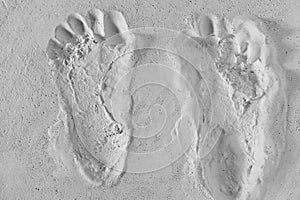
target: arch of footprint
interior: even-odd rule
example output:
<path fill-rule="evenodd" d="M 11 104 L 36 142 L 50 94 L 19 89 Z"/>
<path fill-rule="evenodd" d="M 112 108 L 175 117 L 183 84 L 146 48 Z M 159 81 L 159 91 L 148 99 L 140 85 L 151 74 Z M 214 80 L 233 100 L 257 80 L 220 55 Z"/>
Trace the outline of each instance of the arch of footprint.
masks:
<path fill-rule="evenodd" d="M 186 164 L 187 173 L 185 175 L 194 180 L 194 184 L 206 191 L 207 195 L 217 199 L 260 199 L 264 194 L 262 188 L 266 179 L 276 171 L 284 146 L 286 104 L 283 72 L 280 65 L 276 62 L 276 53 L 271 39 L 266 34 L 262 24 L 258 19 L 250 17 L 237 17 L 232 20 L 220 19 L 214 16 L 206 16 L 196 20 L 191 24 L 191 28 L 182 32 L 167 29 L 151 28 L 129 29 L 123 15 L 117 11 L 104 13 L 95 8 L 85 17 L 79 14 L 71 14 L 66 21 L 55 28 L 53 38 L 49 40 L 47 51 L 56 85 L 60 95 L 58 120 L 49 130 L 50 143 L 49 152 L 62 168 L 79 174 L 93 185 L 113 185 L 119 181 L 123 173 L 141 173 L 158 170 L 171 164 L 184 154 L 189 158 Z"/>

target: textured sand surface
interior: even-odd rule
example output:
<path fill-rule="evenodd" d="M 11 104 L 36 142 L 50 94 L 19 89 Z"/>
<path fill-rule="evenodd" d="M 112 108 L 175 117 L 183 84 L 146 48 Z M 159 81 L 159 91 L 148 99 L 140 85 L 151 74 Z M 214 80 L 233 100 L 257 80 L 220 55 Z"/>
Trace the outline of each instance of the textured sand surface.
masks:
<path fill-rule="evenodd" d="M 300 11 L 300 3 L 296 1 L 174 1 L 170 0 L 162 1 L 14 1 L 2 0 L 0 6 L 0 70 L 0 199 L 214 199 L 261 199 L 300 200 L 300 162 L 299 158 L 300 130 Z M 49 55 L 49 39 L 54 36 L 55 28 L 61 36 L 60 41 L 68 40 L 62 29 L 55 27 L 64 21 L 74 25 L 72 30 L 87 40 L 77 20 L 81 17 L 72 13 L 81 13 L 84 17 L 90 10 L 92 17 L 87 23 L 94 35 L 94 40 L 79 41 L 70 47 L 77 49 L 75 54 L 65 54 L 66 64 L 49 63 L 49 59 L 62 54 L 55 52 Z M 117 10 L 124 14 L 124 20 L 118 13 L 112 14 L 101 23 L 103 15 L 93 8 L 98 8 L 107 13 Z M 69 72 L 65 66 L 70 68 L 73 87 L 67 87 Z M 93 96 L 89 95 L 100 85 L 103 93 Z M 100 139 L 91 133 L 98 133 L 102 127 L 107 128 Z M 94 140 L 102 142 L 101 149 L 95 149 Z M 99 59 L 103 68 L 100 73 L 93 67 L 98 65 Z M 98 79 L 104 71 L 108 78 L 104 80 Z M 144 139 L 157 133 L 161 133 L 156 138 Z M 163 151 L 154 151 L 169 144 Z M 221 21 L 224 16 L 230 21 Z M 134 66 L 140 66 L 135 70 L 130 71 Z M 131 95 L 123 91 L 134 91 Z M 125 34 L 115 35 L 128 30 Z M 247 69 L 251 65 L 251 74 Z M 138 139 L 129 139 L 134 135 Z"/>

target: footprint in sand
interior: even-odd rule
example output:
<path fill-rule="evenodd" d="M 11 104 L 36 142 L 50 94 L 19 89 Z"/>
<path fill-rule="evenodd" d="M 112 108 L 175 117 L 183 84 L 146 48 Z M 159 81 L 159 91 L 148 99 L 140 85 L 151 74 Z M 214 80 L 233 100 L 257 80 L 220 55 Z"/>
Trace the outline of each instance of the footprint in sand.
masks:
<path fill-rule="evenodd" d="M 68 17 L 67 21 L 57 26 L 54 32 L 54 38 L 50 39 L 47 48 L 47 53 L 54 68 L 53 72 L 56 85 L 60 95 L 60 111 L 58 115 L 58 122 L 49 129 L 49 134 L 52 142 L 49 149 L 53 156 L 62 162 L 64 167 L 72 171 L 78 171 L 90 182 L 94 185 L 110 185 L 117 183 L 124 169 L 126 157 L 126 149 L 129 143 L 130 135 L 127 127 L 122 122 L 127 119 L 120 119 L 121 115 L 116 116 L 112 115 L 112 109 L 108 103 L 111 98 L 114 86 L 120 77 L 124 75 L 133 66 L 131 62 L 132 52 L 127 54 L 125 53 L 130 50 L 134 41 L 134 36 L 128 32 L 128 26 L 123 16 L 120 12 L 116 11 L 105 13 L 97 9 L 93 9 L 86 18 L 79 14 L 73 14 Z M 119 105 L 120 112 L 126 112 L 129 108 L 128 96 L 124 95 L 118 97 L 123 99 L 123 104 Z"/>
<path fill-rule="evenodd" d="M 190 153 L 190 161 L 186 166 L 186 173 L 190 175 L 192 182 L 198 187 L 199 191 L 205 191 L 205 196 L 218 200 L 233 199 L 245 200 L 250 199 L 264 199 L 266 188 L 271 186 L 267 181 L 277 170 L 285 148 L 286 122 L 286 115 L 287 105 L 285 91 L 285 82 L 284 71 L 276 60 L 276 53 L 273 43 L 265 30 L 261 21 L 254 17 L 245 16 L 237 17 L 232 20 L 224 19 L 219 19 L 215 16 L 207 16 L 194 20 L 191 30 L 183 32 L 191 37 L 187 40 L 181 36 L 176 43 L 179 54 L 183 55 L 193 62 L 207 79 L 214 76 L 218 76 L 220 81 L 220 87 L 216 87 L 216 95 L 212 94 L 213 105 L 220 100 L 226 109 L 219 110 L 220 113 L 225 112 L 225 120 L 210 131 L 202 132 L 203 136 L 199 134 L 198 141 Z M 202 65 L 204 58 L 200 57 L 203 51 L 207 51 L 214 63 L 214 67 Z M 213 92 L 213 85 L 208 84 Z M 217 94 L 224 94 L 220 99 Z"/>

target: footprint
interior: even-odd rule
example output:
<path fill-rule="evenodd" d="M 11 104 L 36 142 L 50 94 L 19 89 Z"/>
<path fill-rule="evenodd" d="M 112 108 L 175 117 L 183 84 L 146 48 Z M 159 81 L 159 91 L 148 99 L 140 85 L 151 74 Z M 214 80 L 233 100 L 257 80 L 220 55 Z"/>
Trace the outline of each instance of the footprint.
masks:
<path fill-rule="evenodd" d="M 53 73 L 60 98 L 59 104 L 60 110 L 57 123 L 64 124 L 64 129 L 60 129 L 60 133 L 52 133 L 50 128 L 48 134 L 52 137 L 51 152 L 61 159 L 63 163 L 68 163 L 66 167 L 70 171 L 81 174 L 87 181 L 94 185 L 105 185 L 110 186 L 117 183 L 125 169 L 126 151 L 129 142 L 130 136 L 128 128 L 124 122 L 126 119 L 121 119 L 122 113 L 117 113 L 118 117 L 112 113 L 112 108 L 110 104 L 112 90 L 119 78 L 129 71 L 132 66 L 131 59 L 133 53 L 129 52 L 134 42 L 134 36 L 128 32 L 128 26 L 121 12 L 115 11 L 104 13 L 97 9 L 89 11 L 87 18 L 77 13 L 69 15 L 66 21 L 57 26 L 54 31 L 54 37 L 48 41 L 47 54 L 51 64 L 54 68 Z M 123 104 L 118 106 L 120 112 L 126 112 L 130 103 L 122 100 Z M 128 99 L 125 94 L 118 98 Z"/>
<path fill-rule="evenodd" d="M 198 171 L 191 176 L 198 181 L 198 188 L 205 187 L 215 199 L 262 199 L 263 193 L 262 189 L 263 179 L 267 177 L 270 172 L 276 170 L 285 145 L 284 136 L 277 136 L 276 131 L 286 135 L 285 122 L 286 111 L 285 82 L 284 71 L 276 60 L 274 47 L 271 39 L 261 26 L 262 24 L 257 18 L 245 16 L 235 18 L 231 21 L 227 19 L 219 19 L 213 17 L 204 17 L 192 31 L 185 31 L 176 41 L 178 54 L 190 61 L 206 82 L 210 92 L 211 97 L 209 101 L 212 109 L 207 111 L 212 118 L 205 122 L 207 128 L 201 129 L 198 133 L 198 140 L 190 156 Z M 199 28 L 201 36 L 195 34 Z M 210 130 L 214 127 L 218 127 L 215 132 Z M 276 164 L 271 165 L 272 159 Z M 227 141 L 224 145 L 221 141 Z M 224 129 L 226 134 L 222 134 Z M 270 148 L 270 152 L 265 151 Z"/>

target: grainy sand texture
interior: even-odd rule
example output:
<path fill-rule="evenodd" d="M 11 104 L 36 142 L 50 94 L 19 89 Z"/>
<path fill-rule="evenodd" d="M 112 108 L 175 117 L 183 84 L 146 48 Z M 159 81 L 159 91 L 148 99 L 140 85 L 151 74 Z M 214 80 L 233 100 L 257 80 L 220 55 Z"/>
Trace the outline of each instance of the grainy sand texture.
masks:
<path fill-rule="evenodd" d="M 178 1 L 174 0 L 154 1 L 77 1 L 35 1 L 1 0 L 0 7 L 0 200 L 62 199 L 123 200 L 128 199 L 149 200 L 300 200 L 300 4 L 297 0 L 275 1 L 228 1 L 220 0 Z"/>

